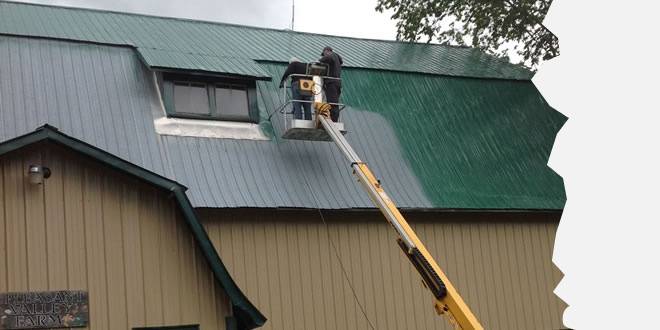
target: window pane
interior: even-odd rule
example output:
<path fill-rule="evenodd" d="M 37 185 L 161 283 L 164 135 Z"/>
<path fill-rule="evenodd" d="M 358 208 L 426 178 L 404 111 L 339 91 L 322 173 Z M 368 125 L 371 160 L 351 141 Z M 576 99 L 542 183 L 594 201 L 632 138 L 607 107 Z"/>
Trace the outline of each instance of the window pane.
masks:
<path fill-rule="evenodd" d="M 206 86 L 202 84 L 186 83 L 177 83 L 174 84 L 174 108 L 176 113 L 184 113 L 209 115 L 209 106 Z"/>
<path fill-rule="evenodd" d="M 215 99 L 219 117 L 223 119 L 234 120 L 249 120 L 249 109 L 248 104 L 247 91 L 243 89 L 222 87 L 216 87 L 215 94 Z"/>

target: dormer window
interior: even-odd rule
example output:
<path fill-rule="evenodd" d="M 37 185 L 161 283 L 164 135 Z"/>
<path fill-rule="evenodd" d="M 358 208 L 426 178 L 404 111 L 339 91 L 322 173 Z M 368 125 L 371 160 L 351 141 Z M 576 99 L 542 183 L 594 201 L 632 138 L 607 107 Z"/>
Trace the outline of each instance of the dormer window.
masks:
<path fill-rule="evenodd" d="M 256 105 L 255 81 L 202 76 L 170 74 L 164 73 L 162 77 L 162 89 L 163 99 L 168 117 L 195 119 L 246 122 L 258 122 L 258 116 Z"/>

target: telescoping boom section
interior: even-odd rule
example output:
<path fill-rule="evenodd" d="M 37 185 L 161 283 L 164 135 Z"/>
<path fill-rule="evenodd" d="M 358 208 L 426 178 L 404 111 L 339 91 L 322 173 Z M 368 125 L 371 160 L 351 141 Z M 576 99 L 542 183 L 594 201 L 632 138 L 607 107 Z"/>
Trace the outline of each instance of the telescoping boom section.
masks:
<path fill-rule="evenodd" d="M 398 244 L 420 274 L 425 285 L 432 293 L 435 298 L 435 308 L 438 314 L 448 317 L 449 322 L 460 330 L 484 329 L 436 262 L 383 189 L 380 183 L 369 169 L 366 163 L 362 162 L 356 153 L 339 130 L 328 118 L 321 114 L 326 112 L 328 105 L 321 102 L 316 102 L 315 107 L 318 112 L 317 119 L 348 160 L 359 182 L 367 192 L 371 199 L 398 233 Z"/>

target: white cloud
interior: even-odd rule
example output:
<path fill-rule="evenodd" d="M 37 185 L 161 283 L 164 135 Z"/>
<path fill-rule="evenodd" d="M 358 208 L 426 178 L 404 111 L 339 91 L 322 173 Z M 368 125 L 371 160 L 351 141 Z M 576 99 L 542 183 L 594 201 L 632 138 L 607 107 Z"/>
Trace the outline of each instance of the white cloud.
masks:
<path fill-rule="evenodd" d="M 379 13 L 375 11 L 377 0 L 336 0 L 332 1 L 322 0 L 295 1 L 296 12 L 295 21 L 295 30 L 301 31 L 354 37 L 393 40 L 396 36 L 395 22 L 390 19 L 391 13 Z"/>
<path fill-rule="evenodd" d="M 286 0 L 243 0 L 239 1 L 227 0 L 171 0 L 165 1 L 155 0 L 31 0 L 25 2 L 74 7 L 90 8 L 162 16 L 185 18 L 265 27 L 282 28 L 287 27 L 290 17 L 290 6 Z"/>
<path fill-rule="evenodd" d="M 169 0 L 165 1 L 159 0 L 30 0 L 25 2 L 74 7 L 90 8 L 162 16 L 185 18 L 281 29 L 290 28 L 292 0 Z M 388 15 L 375 12 L 376 0 L 338 0 L 332 1 L 310 0 L 296 0 L 295 5 L 295 30 L 299 31 L 376 39 L 394 39 L 396 33 L 395 24 Z"/>

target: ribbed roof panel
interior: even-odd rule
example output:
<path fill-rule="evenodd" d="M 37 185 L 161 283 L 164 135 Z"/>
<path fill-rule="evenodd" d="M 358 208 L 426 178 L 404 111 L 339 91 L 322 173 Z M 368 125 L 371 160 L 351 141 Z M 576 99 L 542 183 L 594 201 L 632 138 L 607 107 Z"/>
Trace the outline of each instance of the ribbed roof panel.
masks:
<path fill-rule="evenodd" d="M 188 195 L 194 207 L 278 207 L 340 209 L 374 207 L 351 175 L 350 166 L 332 143 L 282 140 L 281 114 L 275 113 L 270 121 L 265 119 L 285 101 L 276 81 L 257 81 L 258 102 L 264 131 L 276 133 L 270 142 L 158 135 L 153 120 L 163 112 L 152 74 L 132 48 L 84 44 L 33 38 L 0 37 L 0 128 L 0 142 L 27 133 L 44 124 L 56 126 L 64 133 L 98 147 L 141 167 L 181 183 L 189 188 Z M 561 179 L 545 165 L 554 139 L 565 118 L 547 106 L 531 82 L 471 79 L 354 69 L 346 69 L 342 100 L 350 106 L 341 114 L 348 130 L 348 140 L 381 180 L 388 193 L 401 208 L 509 209 L 562 209 L 565 198 Z M 278 78 L 284 70 L 284 65 L 260 63 L 266 75 Z"/>

